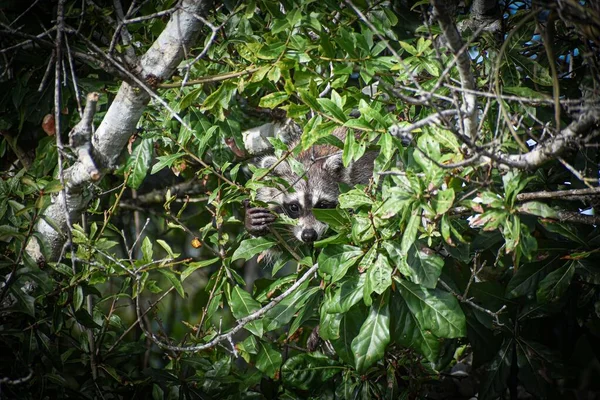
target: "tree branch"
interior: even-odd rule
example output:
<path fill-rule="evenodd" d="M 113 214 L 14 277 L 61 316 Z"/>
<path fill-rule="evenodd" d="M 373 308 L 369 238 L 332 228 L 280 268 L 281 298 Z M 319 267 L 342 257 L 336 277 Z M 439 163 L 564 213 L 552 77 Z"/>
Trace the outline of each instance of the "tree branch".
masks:
<path fill-rule="evenodd" d="M 457 59 L 456 65 L 459 73 L 462 88 L 468 90 L 475 90 L 476 86 L 474 77 L 471 70 L 470 59 L 467 52 L 461 52 L 462 44 L 462 40 L 456 26 L 453 21 L 453 14 L 449 13 L 447 9 L 447 2 L 443 0 L 432 0 L 432 3 L 436 17 L 450 49 Z M 463 119 L 464 123 L 465 135 L 471 138 L 475 138 L 477 131 L 477 99 L 475 95 L 465 91 L 463 94 L 463 112 L 465 116 Z"/>
<path fill-rule="evenodd" d="M 529 169 L 536 168 L 548 161 L 554 159 L 568 149 L 572 148 L 580 140 L 584 138 L 585 134 L 599 127 L 600 119 L 600 110 L 593 109 L 582 115 L 575 121 L 574 121 L 561 131 L 558 135 L 544 143 L 539 145 L 534 149 L 528 153 L 515 155 L 495 155 L 491 157 L 501 163 L 521 169 Z"/>
<path fill-rule="evenodd" d="M 183 58 L 185 48 L 189 48 L 194 42 L 203 24 L 194 14 L 204 14 L 212 4 L 212 0 L 183 0 L 180 9 L 173 13 L 164 30 L 139 61 L 139 75 L 144 81 L 151 78 L 159 81 L 169 78 L 173 73 Z M 145 91 L 123 82 L 116 97 L 109 108 L 102 122 L 92 137 L 92 142 L 94 150 L 93 159 L 99 168 L 106 168 L 114 165 L 122 150 L 126 145 L 131 133 L 135 131 L 137 124 L 151 96 Z M 78 161 L 66 171 L 69 181 L 66 189 L 53 199 L 53 203 L 44 211 L 45 217 L 53 221 L 57 230 L 43 220 L 38 224 L 37 230 L 49 245 L 49 258 L 57 259 L 64 242 L 63 231 L 67 230 L 67 220 L 77 220 L 89 199 L 83 197 L 82 188 L 92 180 L 87 166 Z M 34 259 L 39 260 L 43 258 L 38 243 L 31 240 L 32 247 L 27 249 Z M 68 213 L 57 204 L 66 201 Z"/>
<path fill-rule="evenodd" d="M 91 143 L 93 118 L 95 114 L 98 97 L 98 93 L 89 93 L 87 96 L 87 101 L 82 118 L 78 124 L 73 128 L 69 134 L 70 144 L 71 148 L 78 154 L 78 160 L 86 170 L 92 181 L 97 181 L 100 177 L 100 173 L 97 168 L 92 157 L 93 148 Z"/>
<path fill-rule="evenodd" d="M 593 187 L 595 188 L 578 189 L 568 190 L 548 191 L 544 191 L 525 193 L 521 193 L 517 195 L 517 201 L 525 201 L 543 199 L 550 199 L 573 200 L 581 200 L 587 198 L 596 196 L 600 196 L 600 187 Z"/>
<path fill-rule="evenodd" d="M 228 332 L 217 336 L 207 343 L 200 345 L 183 347 L 170 345 L 163 342 L 154 335 L 141 321 L 141 317 L 142 313 L 139 304 L 139 296 L 136 297 L 136 310 L 140 324 L 146 335 L 149 338 L 158 346 L 164 349 L 176 352 L 195 352 L 205 350 L 213 347 L 224 341 L 233 342 L 233 336 L 251 322 L 257 320 L 262 317 L 270 310 L 290 295 L 314 274 L 318 268 L 318 264 L 315 264 L 308 270 L 290 287 L 270 302 L 258 310 L 238 320 L 237 324 Z"/>

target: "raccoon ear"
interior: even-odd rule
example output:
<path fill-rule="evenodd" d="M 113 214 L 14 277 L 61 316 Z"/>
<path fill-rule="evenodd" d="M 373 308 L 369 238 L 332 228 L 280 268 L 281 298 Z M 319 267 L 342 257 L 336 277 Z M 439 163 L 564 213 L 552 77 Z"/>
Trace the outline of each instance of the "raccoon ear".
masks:
<path fill-rule="evenodd" d="M 268 155 L 263 157 L 258 164 L 259 168 L 268 169 L 270 168 L 278 162 L 278 158 L 272 155 Z M 277 175 L 281 176 L 289 172 L 289 164 L 285 161 L 283 161 L 277 165 L 273 171 Z"/>
<path fill-rule="evenodd" d="M 263 168 L 265 169 L 269 168 L 274 164 L 277 162 L 277 158 L 274 156 L 266 156 L 261 159 L 260 160 L 258 164 L 259 168 Z"/>
<path fill-rule="evenodd" d="M 324 168 L 328 171 L 337 176 L 340 175 L 344 167 L 342 159 L 342 152 L 337 152 L 326 159 L 324 163 Z"/>

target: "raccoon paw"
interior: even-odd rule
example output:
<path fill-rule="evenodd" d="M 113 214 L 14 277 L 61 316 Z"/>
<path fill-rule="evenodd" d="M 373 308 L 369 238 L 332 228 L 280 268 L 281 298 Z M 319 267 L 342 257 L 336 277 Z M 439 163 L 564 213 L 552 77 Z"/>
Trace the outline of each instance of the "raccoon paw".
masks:
<path fill-rule="evenodd" d="M 250 233 L 255 236 L 262 236 L 269 233 L 269 225 L 276 220 L 276 215 L 269 210 L 264 208 L 260 208 L 250 208 L 246 209 L 245 220 L 245 224 L 246 230 Z"/>

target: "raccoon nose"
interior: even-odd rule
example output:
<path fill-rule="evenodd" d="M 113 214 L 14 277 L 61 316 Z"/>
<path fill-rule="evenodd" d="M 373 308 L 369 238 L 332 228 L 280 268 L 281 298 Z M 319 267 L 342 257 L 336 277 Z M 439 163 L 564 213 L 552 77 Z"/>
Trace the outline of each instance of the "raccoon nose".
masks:
<path fill-rule="evenodd" d="M 317 232 L 313 229 L 306 229 L 302 231 L 301 236 L 302 241 L 309 243 L 316 241 L 318 237 Z"/>

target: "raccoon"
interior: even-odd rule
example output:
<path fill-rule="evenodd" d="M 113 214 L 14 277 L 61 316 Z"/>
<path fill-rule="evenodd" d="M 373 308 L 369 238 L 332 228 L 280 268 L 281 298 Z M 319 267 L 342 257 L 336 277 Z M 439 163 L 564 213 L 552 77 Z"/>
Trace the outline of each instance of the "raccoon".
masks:
<path fill-rule="evenodd" d="M 292 232 L 295 238 L 302 243 L 312 243 L 320 239 L 327 229 L 327 224 L 315 219 L 312 209 L 323 209 L 334 208 L 338 205 L 339 184 L 343 183 L 352 186 L 359 184 L 367 184 L 372 176 L 374 159 L 378 156 L 376 152 L 368 152 L 361 158 L 347 167 L 343 166 L 341 150 L 333 145 L 315 145 L 299 154 L 296 158 L 304 167 L 305 176 L 299 176 L 293 172 L 288 162 L 284 160 L 277 165 L 278 158 L 272 155 L 263 156 L 258 163 L 259 168 L 273 168 L 271 173 L 288 183 L 288 188 L 273 188 L 267 187 L 259 189 L 257 193 L 257 199 L 273 205 L 269 209 L 256 207 L 246 209 L 245 226 L 248 232 L 255 236 L 261 236 L 269 233 L 269 227 L 276 219 L 276 214 L 284 213 L 288 216 L 298 221 Z M 342 127 L 334 130 L 332 134 L 344 142 L 348 130 Z M 298 141 L 290 143 L 290 148 L 294 148 Z"/>

